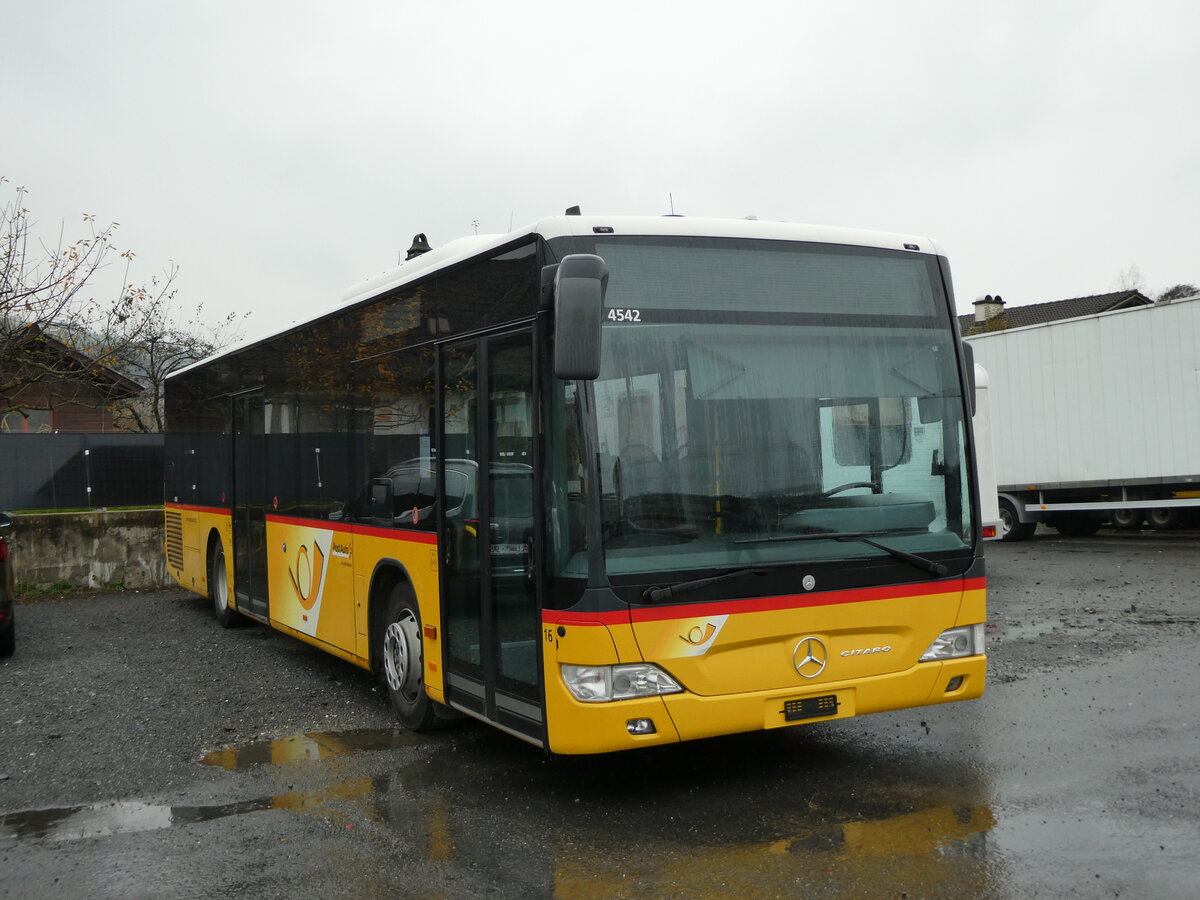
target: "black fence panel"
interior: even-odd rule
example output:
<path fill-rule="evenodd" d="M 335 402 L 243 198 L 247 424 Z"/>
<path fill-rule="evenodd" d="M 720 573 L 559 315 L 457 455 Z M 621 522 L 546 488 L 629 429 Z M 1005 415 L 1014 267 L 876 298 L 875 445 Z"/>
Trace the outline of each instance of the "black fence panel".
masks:
<path fill-rule="evenodd" d="M 0 435 L 0 510 L 46 510 L 156 505 L 163 501 L 163 436 L 159 434 L 32 434 L 28 435 Z"/>

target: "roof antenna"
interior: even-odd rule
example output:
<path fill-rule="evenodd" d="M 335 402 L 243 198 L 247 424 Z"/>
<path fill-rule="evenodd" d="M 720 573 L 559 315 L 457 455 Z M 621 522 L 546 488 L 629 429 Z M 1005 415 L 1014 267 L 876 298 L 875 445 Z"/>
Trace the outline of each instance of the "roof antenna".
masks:
<path fill-rule="evenodd" d="M 581 216 L 581 209 L 579 205 L 569 207 L 565 211 L 565 215 L 570 216 Z"/>
<path fill-rule="evenodd" d="M 673 202 L 673 193 L 669 193 L 669 202 L 671 211 L 670 215 L 673 216 L 675 215 L 675 210 Z"/>

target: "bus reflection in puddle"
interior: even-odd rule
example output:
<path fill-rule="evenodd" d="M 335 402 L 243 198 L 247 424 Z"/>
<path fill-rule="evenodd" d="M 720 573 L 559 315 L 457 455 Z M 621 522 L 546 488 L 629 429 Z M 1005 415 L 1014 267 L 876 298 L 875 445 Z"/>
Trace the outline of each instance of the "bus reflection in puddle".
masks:
<path fill-rule="evenodd" d="M 541 870 L 554 897 L 579 899 L 636 895 L 723 896 L 731 894 L 770 896 L 802 887 L 831 896 L 896 896 L 905 889 L 913 896 L 979 896 L 995 886 L 1002 860 L 988 850 L 988 836 L 997 823 L 979 785 L 960 785 L 958 790 L 906 780 L 863 785 L 834 807 L 836 793 L 812 795 L 798 806 L 764 807 L 752 795 L 740 798 L 754 818 L 738 824 L 729 808 L 713 834 L 705 810 L 692 805 L 696 794 L 666 810 L 665 801 L 644 798 L 652 819 L 625 831 L 602 824 L 625 801 L 617 796 L 601 802 L 590 790 L 567 790 L 587 806 L 605 802 L 594 818 L 581 806 L 564 812 L 558 778 L 527 794 L 506 834 L 498 834 L 486 808 L 505 809 L 509 791 L 483 781 L 465 785 L 439 778 L 437 762 L 428 759 L 389 775 L 345 779 L 322 788 L 209 806 L 174 806 L 135 802 L 114 802 L 0 815 L 0 849 L 25 840 L 59 842 L 155 830 L 272 810 L 317 815 L 350 828 L 371 824 L 406 843 L 429 862 L 473 865 L 504 853 L 512 840 L 533 872 Z M 232 771 L 337 759 L 356 753 L 412 746 L 423 739 L 392 730 L 360 730 L 337 733 L 312 733 L 230 747 L 208 753 L 201 762 Z M 914 811 L 923 791 L 935 804 Z M 871 798 L 856 811 L 853 796 Z M 723 807 L 729 803 L 728 791 L 714 801 Z"/>
<path fill-rule="evenodd" d="M 543 833 L 544 841 L 520 842 L 528 863 L 545 869 L 555 897 L 580 898 L 664 894 L 700 897 L 742 893 L 766 897 L 787 886 L 827 883 L 836 894 L 895 896 L 895 886 L 912 885 L 925 894 L 956 896 L 977 894 L 993 883 L 996 861 L 989 859 L 987 838 L 997 821 L 977 786 L 961 790 L 955 801 L 913 810 L 923 789 L 947 800 L 945 787 L 902 782 L 853 793 L 872 797 L 866 808 L 855 812 L 849 796 L 843 808 L 831 808 L 828 795 L 799 809 L 781 810 L 776 824 L 747 823 L 746 831 L 772 834 L 764 840 L 716 840 L 705 846 L 696 846 L 694 824 L 684 808 L 662 818 L 661 827 L 617 836 L 592 821 L 571 827 L 569 814 L 525 809 L 524 817 L 558 822 L 558 832 Z M 407 841 L 430 862 L 466 862 L 494 854 L 504 839 L 488 829 L 489 816 L 480 814 L 477 783 L 470 790 L 473 803 L 456 802 L 463 785 L 439 783 L 436 761 L 427 760 L 390 776 L 347 781 L 326 790 L 276 798 L 271 808 L 310 809 L 333 802 L 346 820 L 379 825 Z M 337 758 L 361 751 L 386 750 L 420 743 L 422 739 L 403 732 L 364 730 L 302 735 L 248 744 L 207 754 L 203 762 L 232 770 Z M 549 783 L 542 799 L 554 804 L 555 786 Z M 504 807 L 499 791 L 485 805 Z M 513 837 L 524 830 L 514 822 Z"/>
<path fill-rule="evenodd" d="M 582 852 L 558 860 L 554 874 L 554 897 L 574 900 L 619 896 L 673 896 L 702 897 L 782 895 L 797 888 L 817 889 L 820 896 L 890 897 L 907 896 L 977 896 L 994 883 L 985 840 L 996 821 L 988 807 L 961 808 L 937 807 L 887 819 L 831 825 L 792 837 L 767 842 L 704 847 L 688 846 L 665 842 L 646 851 L 615 856 L 611 851 Z"/>
<path fill-rule="evenodd" d="M 233 771 L 247 769 L 265 765 L 283 765 L 297 762 L 329 759 L 367 751 L 378 751 L 413 746 L 422 742 L 418 735 L 405 731 L 389 729 L 360 729 L 325 733 L 314 732 L 232 746 L 207 753 L 201 763 Z"/>

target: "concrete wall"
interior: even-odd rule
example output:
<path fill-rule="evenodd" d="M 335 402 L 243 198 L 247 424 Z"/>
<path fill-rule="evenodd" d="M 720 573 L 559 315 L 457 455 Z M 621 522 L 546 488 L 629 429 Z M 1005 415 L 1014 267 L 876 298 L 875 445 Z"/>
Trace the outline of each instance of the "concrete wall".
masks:
<path fill-rule="evenodd" d="M 45 587 L 57 582 L 68 582 L 78 588 L 97 588 L 116 583 L 135 589 L 159 588 L 175 584 L 166 571 L 163 547 L 163 513 L 161 509 L 16 515 L 12 532 L 12 556 L 16 581 L 35 587 Z"/>

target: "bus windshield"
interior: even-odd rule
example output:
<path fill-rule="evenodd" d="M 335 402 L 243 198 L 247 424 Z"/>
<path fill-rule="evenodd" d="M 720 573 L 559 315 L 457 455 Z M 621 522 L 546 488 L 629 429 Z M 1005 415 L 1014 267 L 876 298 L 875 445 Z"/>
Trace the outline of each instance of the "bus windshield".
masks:
<path fill-rule="evenodd" d="M 569 458 L 553 468 L 559 474 L 558 496 L 582 497 L 585 483 L 600 508 L 604 566 L 610 579 L 645 582 L 657 573 L 877 557 L 892 549 L 969 564 L 972 535 L 962 399 L 952 324 L 934 256 L 817 244 L 680 238 L 597 241 L 595 250 L 609 266 L 600 378 L 591 385 L 560 384 L 563 419 L 582 422 L 568 429 L 567 456 L 576 430 L 594 435 L 597 470 L 590 480 L 573 477 Z M 581 524 L 552 524 L 552 562 L 560 576 L 582 577 L 588 565 Z M 581 403 L 577 393 L 591 390 L 593 403 Z M 579 419 L 590 407 L 594 421 Z"/>

